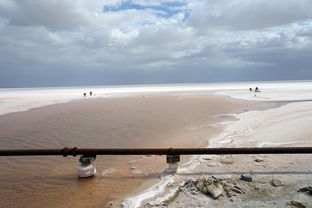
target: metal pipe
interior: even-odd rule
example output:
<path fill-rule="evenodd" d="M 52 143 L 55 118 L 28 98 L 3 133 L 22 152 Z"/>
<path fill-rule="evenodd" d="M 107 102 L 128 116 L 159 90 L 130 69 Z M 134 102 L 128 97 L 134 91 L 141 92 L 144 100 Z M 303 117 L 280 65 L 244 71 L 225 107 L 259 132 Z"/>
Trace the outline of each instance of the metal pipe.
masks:
<path fill-rule="evenodd" d="M 79 155 L 91 156 L 96 155 L 189 155 L 212 154 L 216 155 L 221 154 L 312 154 L 312 147 L 272 147 L 250 148 L 187 148 L 175 148 L 141 149 L 79 149 L 76 147 L 73 148 L 53 149 L 38 149 L 16 150 L 0 150 L 0 156 L 41 156 L 58 155 L 62 155 L 65 157 L 70 155 L 74 156 Z"/>

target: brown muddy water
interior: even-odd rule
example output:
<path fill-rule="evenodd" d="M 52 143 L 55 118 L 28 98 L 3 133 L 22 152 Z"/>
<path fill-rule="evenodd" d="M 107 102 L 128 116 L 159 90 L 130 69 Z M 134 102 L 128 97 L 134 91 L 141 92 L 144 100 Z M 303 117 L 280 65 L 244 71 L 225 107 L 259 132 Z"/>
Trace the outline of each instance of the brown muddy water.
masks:
<path fill-rule="evenodd" d="M 91 148 L 132 148 L 187 147 L 205 147 L 209 138 L 210 138 L 221 129 L 209 125 L 230 118 L 217 117 L 217 115 L 238 112 L 260 105 L 255 103 L 239 101 L 219 96 L 189 95 L 180 96 L 174 95 L 154 95 L 146 96 L 86 99 L 79 101 L 54 105 L 33 109 L 29 111 L 9 114 L 0 116 L 0 149 L 60 148 L 66 147 Z M 0 157 L 0 207 L 104 207 L 109 201 L 117 200 L 135 193 L 147 187 L 158 178 L 161 171 L 166 165 L 164 157 L 156 156 L 98 156 L 95 162 L 97 173 L 95 177 L 87 179 L 78 179 L 76 171 L 79 157 L 43 156 L 39 157 Z M 135 175 L 132 170 L 140 170 Z"/>

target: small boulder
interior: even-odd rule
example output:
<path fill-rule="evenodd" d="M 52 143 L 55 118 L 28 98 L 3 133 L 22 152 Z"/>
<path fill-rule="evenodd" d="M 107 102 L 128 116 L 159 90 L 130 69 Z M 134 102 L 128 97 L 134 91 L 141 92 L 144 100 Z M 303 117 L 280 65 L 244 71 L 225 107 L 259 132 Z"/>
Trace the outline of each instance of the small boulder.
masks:
<path fill-rule="evenodd" d="M 241 175 L 241 178 L 240 179 L 247 182 L 252 182 L 252 178 L 251 174 L 245 174 Z"/>
<path fill-rule="evenodd" d="M 200 192 L 204 192 L 203 191 L 205 187 L 205 185 L 203 181 L 198 181 L 196 185 L 196 187 Z"/>
<path fill-rule="evenodd" d="M 207 188 L 207 192 L 215 199 L 219 198 L 224 192 L 224 190 L 223 186 L 219 183 L 214 183 L 209 185 L 205 188 Z"/>

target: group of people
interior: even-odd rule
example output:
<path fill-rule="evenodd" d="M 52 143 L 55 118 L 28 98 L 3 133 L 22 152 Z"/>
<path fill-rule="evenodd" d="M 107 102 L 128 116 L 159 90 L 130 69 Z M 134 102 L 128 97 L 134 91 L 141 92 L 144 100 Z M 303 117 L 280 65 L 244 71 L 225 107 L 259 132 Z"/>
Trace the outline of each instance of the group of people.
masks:
<path fill-rule="evenodd" d="M 255 87 L 254 92 L 260 92 L 260 89 L 257 87 Z M 252 92 L 254 90 L 251 88 L 249 88 L 249 91 Z"/>
<path fill-rule="evenodd" d="M 90 90 L 89 95 L 92 96 L 93 94 L 92 90 L 91 92 Z M 84 91 L 83 96 L 86 97 L 87 95 L 86 91 L 85 93 Z"/>

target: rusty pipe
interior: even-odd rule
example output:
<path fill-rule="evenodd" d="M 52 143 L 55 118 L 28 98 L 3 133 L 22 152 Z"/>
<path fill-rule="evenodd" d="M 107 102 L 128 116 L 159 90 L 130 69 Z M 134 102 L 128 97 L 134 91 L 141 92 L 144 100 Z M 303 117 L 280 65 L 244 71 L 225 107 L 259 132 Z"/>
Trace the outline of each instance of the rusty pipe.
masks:
<path fill-rule="evenodd" d="M 72 156 L 83 155 L 87 156 L 100 155 L 191 155 L 210 154 L 214 155 L 233 154 L 312 154 L 312 147 L 263 147 L 259 148 L 255 147 L 231 148 L 157 148 L 131 149 L 127 148 L 123 149 L 122 148 L 114 149 L 79 149 L 77 147 L 71 148 L 66 147 L 62 149 L 28 149 L 0 150 L 0 156 L 42 156 L 63 155 L 64 157 L 72 155 Z"/>

